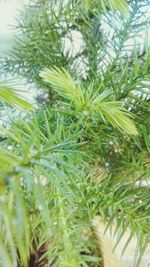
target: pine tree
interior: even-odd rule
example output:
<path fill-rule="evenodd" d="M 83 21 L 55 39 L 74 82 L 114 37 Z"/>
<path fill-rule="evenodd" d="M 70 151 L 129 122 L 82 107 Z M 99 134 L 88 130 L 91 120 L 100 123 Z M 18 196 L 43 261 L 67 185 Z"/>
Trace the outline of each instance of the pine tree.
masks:
<path fill-rule="evenodd" d="M 17 21 L 18 34 L 16 44 L 9 58 L 4 60 L 2 71 L 6 73 L 9 71 L 27 77 L 29 82 L 35 82 L 38 87 L 45 88 L 49 93 L 49 98 L 47 102 L 40 105 L 38 110 L 29 112 L 26 120 L 18 119 L 12 122 L 9 130 L 1 126 L 1 133 L 2 137 L 0 155 L 0 224 L 1 228 L 0 249 L 0 266 L 15 267 L 45 266 L 64 267 L 97 267 L 104 266 L 106 257 L 105 244 L 102 236 L 100 242 L 100 249 L 96 231 L 93 222 L 98 215 L 106 226 L 106 231 L 115 225 L 115 234 L 119 236 L 116 246 L 129 228 L 131 232 L 129 239 L 125 245 L 124 250 L 133 236 L 137 236 L 137 244 L 138 250 L 136 260 L 137 266 L 142 258 L 143 253 L 150 240 L 150 192 L 149 187 L 143 185 L 143 181 L 148 181 L 150 174 L 149 162 L 150 144 L 149 94 L 150 84 L 150 53 L 147 40 L 142 48 L 137 44 L 131 44 L 131 38 L 136 39 L 142 29 L 148 29 L 149 23 L 148 19 L 141 20 L 143 11 L 149 1 L 136 1 L 115 0 L 105 1 L 95 0 L 73 1 L 35 0 L 25 7 Z M 8 84 L 3 84 L 0 89 L 0 100 L 4 100 L 11 104 L 32 110 L 32 106 L 18 97 L 13 89 L 9 88 Z M 79 36 L 81 45 L 76 52 L 74 48 L 74 39 Z M 66 45 L 67 41 L 73 46 L 70 50 Z M 103 28 L 104 22 L 107 26 L 107 30 Z M 113 29 L 110 35 L 110 25 Z"/>

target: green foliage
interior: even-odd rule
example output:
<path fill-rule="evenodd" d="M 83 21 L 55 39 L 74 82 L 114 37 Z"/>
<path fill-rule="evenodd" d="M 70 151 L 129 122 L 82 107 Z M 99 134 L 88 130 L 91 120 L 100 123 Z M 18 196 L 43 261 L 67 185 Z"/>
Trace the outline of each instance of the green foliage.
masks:
<path fill-rule="evenodd" d="M 39 71 L 45 67 L 53 67 L 53 65 L 57 65 L 59 67 L 71 68 L 76 60 L 83 61 L 82 52 L 81 50 L 77 55 L 69 57 L 69 53 L 65 54 L 64 51 L 64 41 L 67 36 L 68 39 L 68 34 L 75 30 L 81 32 L 87 47 L 83 52 L 83 56 L 87 59 L 91 57 L 91 54 L 93 39 L 96 45 L 95 50 L 97 54 L 98 49 L 103 47 L 101 43 L 93 36 L 92 32 L 96 32 L 96 25 L 99 24 L 99 18 L 100 12 L 107 9 L 107 5 L 104 1 L 94 0 L 90 2 L 91 7 L 88 12 L 81 7 L 84 1 L 67 1 L 65 5 L 63 0 L 58 0 L 57 6 L 54 1 L 32 1 L 31 4 L 27 5 L 21 13 L 17 20 L 16 31 L 19 32 L 16 39 L 16 43 L 9 59 L 2 63 L 4 72 L 9 72 L 9 70 L 16 72 L 22 75 L 26 75 L 30 81 L 36 81 L 38 85 L 41 85 L 41 81 L 39 78 Z M 128 10 L 126 5 L 126 12 L 124 12 L 123 7 L 125 7 L 125 1 L 121 0 L 122 1 L 108 1 L 108 7 L 118 8 L 125 14 Z M 87 39 L 87 33 L 90 38 L 89 43 Z M 96 5 L 98 10 L 94 10 Z"/>
<path fill-rule="evenodd" d="M 86 91 L 83 87 L 78 81 L 77 86 L 74 81 L 70 75 L 65 69 L 61 70 L 57 69 L 46 69 L 41 72 L 40 75 L 45 81 L 50 83 L 56 92 L 57 92 L 62 96 L 69 99 L 70 101 L 74 103 L 76 110 L 77 108 L 77 114 L 81 111 L 84 115 L 96 117 L 100 116 L 104 121 L 108 122 L 119 129 L 119 130 L 123 130 L 129 134 L 137 135 L 136 127 L 129 117 L 132 116 L 123 108 L 122 108 L 119 102 L 111 101 L 106 100 L 111 93 L 110 91 L 105 91 L 100 94 L 96 93 L 92 85 L 92 83 Z"/>
<path fill-rule="evenodd" d="M 150 54 L 149 48 L 146 44 L 141 52 L 136 45 L 129 45 L 130 38 L 138 36 L 141 28 L 146 29 L 148 25 L 148 20 L 141 21 L 143 7 L 147 1 L 130 1 L 129 6 L 125 0 L 113 1 L 61 1 L 35 0 L 25 7 L 17 21 L 17 28 L 19 32 L 13 52 L 10 58 L 3 62 L 2 73 L 11 71 L 29 78 L 29 82 L 36 81 L 38 87 L 47 87 L 50 93 L 46 103 L 37 112 L 29 114 L 25 121 L 20 119 L 12 122 L 9 129 L 1 128 L 0 157 L 0 267 L 31 267 L 30 257 L 35 256 L 35 261 L 32 265 L 60 267 L 98 267 L 103 260 L 97 241 L 95 230 L 92 224 L 93 219 L 98 215 L 106 224 L 108 229 L 113 225 L 116 229 L 115 233 L 118 237 L 118 242 L 124 236 L 126 229 L 130 229 L 131 235 L 125 245 L 125 249 L 132 236 L 137 237 L 137 245 L 138 249 L 137 264 L 142 257 L 143 252 L 150 240 L 149 230 L 150 226 L 150 200 L 149 187 L 142 185 L 150 178 L 150 125 L 149 92 L 150 76 L 149 72 Z M 16 90 L 12 90 L 9 84 L 1 84 L 0 100 L 6 101 L 13 106 L 33 109 L 28 103 L 19 97 Z M 73 35 L 74 31 L 80 33 L 83 44 L 75 54 L 74 47 Z M 65 41 L 66 37 L 73 45 L 73 49 L 65 51 Z M 103 22 L 113 29 L 111 37 L 103 28 Z M 130 46 L 130 53 L 126 52 Z"/>
<path fill-rule="evenodd" d="M 4 82 L 0 82 L 0 100 L 5 102 L 15 107 L 20 108 L 27 110 L 33 110 L 33 108 L 31 104 L 27 101 L 21 98 L 18 94 L 17 90 L 14 90 L 16 89 L 10 87 L 10 84 L 6 81 L 2 81 Z"/>
<path fill-rule="evenodd" d="M 104 67 L 112 72 L 117 72 L 118 77 L 121 77 L 118 72 L 125 58 L 125 62 L 128 62 L 129 58 L 126 52 L 130 45 L 133 51 L 135 42 L 129 45 L 129 42 L 133 36 L 139 36 L 141 30 L 148 27 L 149 23 L 147 19 L 143 19 L 143 14 L 142 9 L 146 7 L 147 1 L 131 1 L 130 14 L 125 20 L 119 12 L 105 12 L 108 14 L 104 14 L 101 6 L 95 4 L 88 12 L 81 8 L 81 1 L 69 1 L 65 4 L 61 1 L 58 2 L 59 9 L 57 11 L 57 6 L 55 5 L 55 1 L 44 1 L 32 1 L 31 4 L 27 5 L 18 18 L 16 28 L 17 33 L 16 43 L 9 59 L 4 60 L 2 64 L 2 68 L 4 72 L 16 72 L 27 77 L 29 81 L 36 81 L 38 86 L 44 86 L 39 77 L 39 71 L 44 69 L 46 67 L 50 68 L 54 66 L 63 67 L 68 70 L 81 76 L 86 74 L 89 78 L 93 77 L 98 78 Z M 80 32 L 84 42 L 83 47 L 73 54 L 70 52 L 64 52 L 64 40 L 68 39 L 73 45 L 73 51 L 75 45 L 72 39 L 73 39 L 72 34 L 75 31 Z M 101 20 L 107 20 L 107 23 L 114 32 L 111 41 L 110 39 L 111 33 L 106 33 L 101 26 Z M 109 1 L 107 2 L 113 6 L 117 5 L 121 8 L 125 5 L 125 1 Z M 111 62 L 111 71 L 108 67 Z M 98 2 L 102 4 L 102 1 L 95 0 Z M 137 42 L 137 49 L 140 45 Z M 122 10 L 125 15 L 127 13 Z M 94 1 L 89 2 L 94 4 Z M 143 56 L 145 53 L 144 49 Z"/>
<path fill-rule="evenodd" d="M 94 7 L 94 5 L 100 5 L 101 9 L 105 11 L 106 11 L 108 7 L 109 8 L 116 11 L 116 10 L 121 12 L 124 16 L 128 16 L 129 14 L 129 7 L 126 0 L 110 0 L 106 1 L 102 0 L 97 0 L 93 1 L 87 0 L 83 0 L 83 4 L 86 10 L 90 10 L 89 9 Z"/>
<path fill-rule="evenodd" d="M 108 221 L 108 227 L 115 222 L 118 214 L 116 229 L 121 238 L 128 227 L 132 230 L 131 234 L 138 237 L 141 252 L 149 240 L 149 189 L 140 187 L 138 191 L 135 183 L 126 181 L 118 182 L 117 178 L 108 176 L 103 180 L 97 180 L 95 171 L 90 172 L 90 166 L 84 164 L 85 157 L 84 153 L 80 153 L 79 148 L 84 145 L 75 143 L 71 139 L 72 133 L 68 136 L 68 140 L 63 141 L 66 132 L 62 118 L 58 119 L 56 124 L 51 128 L 48 123 L 50 114 L 42 111 L 27 122 L 20 120 L 14 123 L 11 130 L 2 129 L 4 136 L 9 139 L 1 144 L 0 164 L 1 192 L 0 218 L 2 227 L 1 236 L 1 253 L 0 257 L 2 266 L 6 264 L 11 267 L 17 266 L 17 261 L 24 266 L 28 266 L 28 261 L 29 255 L 44 246 L 42 257 L 48 259 L 50 264 L 54 266 L 87 266 L 92 263 L 96 265 L 99 259 L 99 254 L 96 255 L 96 245 L 91 223 L 93 218 L 98 215 Z M 93 255 L 90 254 L 93 250 Z"/>
<path fill-rule="evenodd" d="M 84 236 L 83 229 L 89 232 L 90 222 L 88 218 L 88 213 L 83 216 L 78 213 L 78 202 L 80 202 L 80 179 L 85 179 L 84 170 L 79 171 L 79 166 L 82 166 L 82 159 L 78 150 L 79 144 L 74 144 L 68 140 L 57 143 L 58 139 L 62 138 L 63 130 L 58 121 L 57 130 L 57 135 L 52 133 L 49 124 L 47 124 L 48 116 L 44 111 L 43 116 L 45 123 L 41 126 L 35 115 L 32 120 L 27 122 L 18 120 L 13 126 L 11 131 L 2 128 L 4 136 L 8 138 L 9 145 L 7 149 L 5 142 L 1 147 L 0 161 L 1 193 L 0 219 L 2 224 L 1 241 L 1 249 L 4 253 L 0 255 L 2 267 L 6 264 L 12 267 L 17 266 L 18 261 L 24 266 L 28 266 L 29 253 L 40 247 L 44 244 L 48 250 L 41 256 L 49 258 L 49 263 L 55 262 L 55 266 L 78 266 L 88 261 L 97 261 L 96 257 L 92 256 L 88 258 L 88 250 L 94 246 L 93 242 L 89 243 Z M 76 153 L 78 152 L 78 160 L 76 160 Z M 82 251 L 86 254 L 81 256 Z M 86 217 L 86 222 L 82 219 Z M 10 147 L 12 151 L 9 151 Z"/>

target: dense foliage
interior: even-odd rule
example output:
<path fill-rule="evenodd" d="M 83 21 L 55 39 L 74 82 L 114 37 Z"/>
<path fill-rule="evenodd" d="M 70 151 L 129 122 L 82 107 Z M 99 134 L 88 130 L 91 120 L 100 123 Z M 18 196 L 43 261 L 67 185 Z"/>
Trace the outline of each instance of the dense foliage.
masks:
<path fill-rule="evenodd" d="M 25 120 L 17 119 L 11 123 L 9 130 L 1 126 L 0 175 L 0 266 L 5 267 L 49 266 L 60 267 L 98 267 L 104 265 L 103 256 L 97 242 L 97 237 L 92 221 L 99 215 L 108 228 L 114 224 L 120 241 L 128 227 L 132 232 L 126 244 L 125 249 L 133 235 L 137 237 L 138 247 L 136 261 L 137 265 L 150 239 L 150 192 L 149 187 L 143 186 L 142 181 L 148 180 L 150 176 L 150 117 L 149 100 L 150 78 L 150 53 L 147 39 L 142 49 L 136 38 L 142 29 L 146 31 L 149 25 L 148 19 L 142 17 L 144 8 L 150 1 L 130 1 L 120 0 L 100 1 L 96 0 L 74 1 L 35 0 L 25 7 L 17 21 L 18 34 L 16 38 L 16 45 L 8 59 L 3 60 L 2 73 L 18 73 L 32 82 L 49 93 L 48 99 L 39 105 L 38 109 L 33 111 L 33 107 L 18 96 L 8 83 L 0 84 L 0 100 L 5 101 L 12 105 L 31 110 Z M 75 48 L 75 39 L 79 36 L 80 47 Z M 134 38 L 134 44 L 129 41 Z M 103 238 L 100 243 L 103 247 Z M 104 23 L 107 29 L 103 28 Z"/>

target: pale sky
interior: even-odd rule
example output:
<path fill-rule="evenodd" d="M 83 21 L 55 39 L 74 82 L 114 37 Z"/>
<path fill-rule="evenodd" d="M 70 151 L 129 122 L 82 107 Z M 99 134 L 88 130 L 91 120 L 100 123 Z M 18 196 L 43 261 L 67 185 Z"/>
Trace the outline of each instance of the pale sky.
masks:
<path fill-rule="evenodd" d="M 7 1 L 1 0 L 0 3 L 0 35 L 3 35 L 11 33 L 12 30 L 10 26 L 15 24 L 15 19 L 17 12 L 17 8 L 18 10 L 21 6 L 22 0 L 11 0 Z"/>

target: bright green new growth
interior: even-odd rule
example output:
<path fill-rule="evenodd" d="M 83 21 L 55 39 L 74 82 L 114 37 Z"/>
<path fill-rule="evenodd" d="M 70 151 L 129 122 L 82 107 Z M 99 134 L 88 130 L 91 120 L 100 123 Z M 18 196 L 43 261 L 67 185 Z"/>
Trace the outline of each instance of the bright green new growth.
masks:
<path fill-rule="evenodd" d="M 15 89 L 11 88 L 9 84 L 8 85 L 6 81 L 4 82 L 0 82 L 0 100 L 6 102 L 11 105 L 15 107 L 27 110 L 33 110 L 33 106 L 27 101 L 23 99 L 16 93 L 18 92 L 15 92 Z"/>
<path fill-rule="evenodd" d="M 120 11 L 120 12 L 123 16 L 128 17 L 129 13 L 129 7 L 127 2 L 125 1 L 127 0 L 110 0 L 106 1 L 102 0 L 92 0 L 94 1 L 88 0 L 80 0 L 78 1 L 83 3 L 82 4 L 84 7 L 86 11 L 92 10 L 95 4 L 95 6 L 100 6 L 101 9 L 105 11 L 106 11 L 108 7 L 109 8 L 116 11 Z"/>
<path fill-rule="evenodd" d="M 117 128 L 120 130 L 132 135 L 137 135 L 137 131 L 135 125 L 131 119 L 132 115 L 123 108 L 121 107 L 121 103 L 114 101 L 108 101 L 108 97 L 112 93 L 109 91 L 105 91 L 101 94 L 95 93 L 94 89 L 91 92 L 90 88 L 86 90 L 83 87 L 79 82 L 75 83 L 70 74 L 64 69 L 57 69 L 59 68 L 51 69 L 47 69 L 47 68 L 40 72 L 40 76 L 45 80 L 43 81 L 49 82 L 54 90 L 63 97 L 68 99 L 73 103 L 75 107 L 78 111 L 88 115 L 89 116 L 96 116 L 96 117 L 100 116 L 105 122 L 109 122 L 112 126 Z"/>
<path fill-rule="evenodd" d="M 129 7 L 126 1 L 127 0 L 109 0 L 108 3 L 110 5 L 110 9 L 111 8 L 115 10 L 119 10 L 124 16 L 128 16 L 129 14 Z M 105 1 L 102 0 L 103 5 L 105 5 Z"/>

